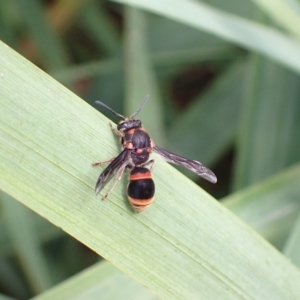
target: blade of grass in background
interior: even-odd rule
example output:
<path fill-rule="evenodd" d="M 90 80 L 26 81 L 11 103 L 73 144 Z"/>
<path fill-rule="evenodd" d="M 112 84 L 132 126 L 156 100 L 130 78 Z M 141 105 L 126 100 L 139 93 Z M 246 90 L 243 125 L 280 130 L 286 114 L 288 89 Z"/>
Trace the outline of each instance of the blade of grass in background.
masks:
<path fill-rule="evenodd" d="M 111 194 L 108 200 L 103 202 L 93 195 L 95 181 L 101 170 L 96 170 L 91 167 L 91 162 L 116 155 L 117 151 L 114 138 L 107 126 L 108 120 L 80 99 L 4 45 L 0 43 L 0 71 L 1 75 L 0 130 L 1 146 L 0 187 L 7 193 L 14 197 L 90 247 L 158 295 L 162 298 L 172 299 L 181 298 L 224 298 L 230 299 L 237 298 L 289 299 L 298 297 L 300 290 L 299 284 L 300 272 L 276 250 L 206 193 L 167 164 L 158 159 L 154 173 L 157 190 L 156 200 L 148 210 L 140 215 L 134 214 L 124 196 L 125 178 Z"/>
<path fill-rule="evenodd" d="M 213 47 L 205 49 L 199 48 L 188 50 L 183 50 L 163 51 L 153 55 L 149 54 L 149 60 L 153 62 L 153 65 L 161 71 L 162 68 L 164 73 L 167 67 L 176 67 L 177 70 L 186 64 L 193 64 L 205 61 L 217 61 L 223 59 L 227 59 L 229 60 L 243 55 L 236 52 L 229 46 L 224 46 L 220 47 Z M 92 78 L 98 75 L 105 74 L 112 74 L 120 72 L 122 68 L 122 61 L 119 59 L 109 59 L 105 60 L 100 60 L 73 66 L 48 73 L 62 83 L 78 80 L 85 77 Z M 175 75 L 173 70 L 167 74 L 170 74 Z"/>
<path fill-rule="evenodd" d="M 165 141 L 164 129 L 162 117 L 162 110 L 159 90 L 153 70 L 148 55 L 148 47 L 146 43 L 146 30 L 147 22 L 145 13 L 134 8 L 128 7 L 125 10 L 125 40 L 124 44 L 125 68 L 125 89 L 126 97 L 125 110 L 126 116 L 130 116 L 133 112 L 137 110 L 146 95 L 150 96 L 146 108 L 139 113 L 138 118 L 142 119 L 144 125 L 155 137 L 156 143 L 163 145 Z"/>
<path fill-rule="evenodd" d="M 9 297 L 1 293 L 0 294 L 0 299 L 3 300 L 13 300 L 16 298 Z"/>
<path fill-rule="evenodd" d="M 21 0 L 14 0 L 14 1 L 18 8 L 29 30 L 29 33 L 35 42 L 35 46 L 38 48 L 39 52 L 43 57 L 43 62 L 48 70 L 52 70 L 56 68 L 60 68 L 68 63 L 68 58 L 65 49 L 62 44 L 59 37 L 51 28 L 47 23 L 47 19 L 41 4 L 39 0 L 29 0 L 25 2 Z"/>
<path fill-rule="evenodd" d="M 300 37 L 300 7 L 299 2 L 294 2 L 292 7 L 290 1 L 282 0 L 252 0 L 256 5 L 270 17 L 280 26 L 284 28 L 294 35 L 299 39 Z M 294 9 L 296 4 L 298 8 L 298 12 Z"/>
<path fill-rule="evenodd" d="M 290 8 L 291 7 L 294 11 L 294 12 L 298 14 L 299 17 L 300 15 L 300 6 L 298 1 L 296 0 L 290 0 L 286 1 Z"/>
<path fill-rule="evenodd" d="M 142 286 L 113 266 L 107 262 L 101 262 L 91 267 L 44 293 L 34 298 L 35 300 L 60 299 L 99 299 L 103 300 L 118 299 L 123 299 L 138 300 L 142 299 L 149 300 L 159 299 L 148 290 Z"/>
<path fill-rule="evenodd" d="M 2 292 L 8 294 L 13 293 L 17 299 L 21 299 L 23 297 L 29 298 L 30 296 L 30 292 L 28 291 L 28 287 L 26 283 L 24 281 L 21 274 L 17 269 L 12 266 L 11 259 L 9 258 L 4 257 L 0 259 L 1 268 L 0 269 L 0 279 L 2 284 L 5 288 L 6 289 Z"/>
<path fill-rule="evenodd" d="M 283 250 L 283 253 L 289 258 L 290 258 L 293 263 L 299 267 L 300 267 L 299 246 L 300 248 L 300 215 L 298 212 L 298 217 L 295 223 L 293 228 L 290 232 L 289 237 L 287 241 Z"/>
<path fill-rule="evenodd" d="M 178 151 L 188 157 L 194 158 L 204 163 L 209 165 L 216 161 L 216 160 L 232 142 L 237 130 L 239 119 L 238 120 L 240 105 L 240 101 L 242 94 L 244 71 L 245 64 L 241 62 L 229 66 L 223 73 L 209 88 L 204 95 L 189 106 L 176 120 L 170 130 L 169 135 L 170 145 L 174 151 Z"/>
<path fill-rule="evenodd" d="M 78 27 L 80 32 L 85 35 L 86 43 L 74 44 L 72 50 L 74 56 L 87 63 L 82 63 L 76 67 L 64 68 L 50 72 L 53 76 L 68 86 L 75 81 L 89 83 L 86 96 L 88 102 L 94 105 L 95 100 L 99 99 L 113 106 L 117 103 L 117 107 L 120 109 L 119 101 L 123 98 L 123 91 L 122 87 L 123 83 L 121 64 L 121 38 L 114 23 L 109 19 L 105 5 L 100 5 L 93 1 L 86 2 L 82 5 L 79 0 L 77 3 L 59 2 L 53 5 L 54 7 L 50 12 L 52 24 L 59 32 L 64 31 L 70 26 L 63 23 L 63 16 L 59 16 L 58 22 L 59 26 L 55 23 L 56 19 L 55 12 L 62 10 L 66 16 L 67 22 L 74 26 Z M 112 57 L 108 60 L 101 59 L 96 63 L 90 63 L 91 57 L 100 57 L 102 52 L 107 57 Z M 73 33 L 76 41 L 78 37 L 78 33 Z"/>
<path fill-rule="evenodd" d="M 92 1 L 87 2 L 83 0 L 77 0 L 75 1 L 59 1 L 52 3 L 47 6 L 47 15 L 53 29 L 54 29 L 62 34 L 66 34 L 69 29 L 74 25 L 74 20 L 78 19 L 78 16 L 87 5 L 91 5 Z"/>
<path fill-rule="evenodd" d="M 299 76 L 293 72 L 286 69 L 268 60 L 258 56 L 254 56 L 249 62 L 250 69 L 245 99 L 241 116 L 241 125 L 237 147 L 238 147 L 236 164 L 234 188 L 238 189 L 247 185 L 252 184 L 271 175 L 284 168 L 300 160 L 300 154 L 298 150 L 300 146 L 299 123 L 300 104 L 299 99 L 300 95 Z"/>
<path fill-rule="evenodd" d="M 221 10 L 222 11 L 228 12 L 238 16 L 240 16 L 244 18 L 251 19 L 255 18 L 256 14 L 257 14 L 258 10 L 256 6 L 252 1 L 246 0 L 232 0 L 228 1 L 216 0 L 206 0 L 202 2 L 208 3 L 213 7 Z"/>
<path fill-rule="evenodd" d="M 12 2 L 2 2 L 0 8 L 0 38 L 2 41 L 6 41 L 7 43 L 13 47 L 17 48 L 18 42 L 18 38 L 14 33 L 11 26 L 10 26 L 12 22 L 12 13 L 10 9 Z"/>
<path fill-rule="evenodd" d="M 30 219 L 33 224 L 34 222 L 35 234 L 40 244 L 44 245 L 48 242 L 63 236 L 64 232 L 44 219 L 39 216 L 28 209 L 27 211 L 31 213 Z M 4 224 L 3 215 L 0 215 L 0 249 L 1 257 L 7 257 L 13 253 L 13 247 L 12 242 L 8 235 L 7 230 Z M 2 192 L 0 197 L 2 200 Z"/>
<path fill-rule="evenodd" d="M 8 195 L 2 194 L 1 201 L 3 209 L 5 226 L 7 227 L 13 244 L 14 251 L 23 267 L 24 272 L 26 272 L 26 277 L 32 289 L 36 293 L 40 293 L 53 285 L 45 257 L 40 246 L 39 240 L 36 238 L 35 229 L 31 220 L 31 214 L 21 205 Z"/>
<path fill-rule="evenodd" d="M 99 48 L 99 54 L 102 50 L 107 57 L 115 57 L 121 55 L 121 43 L 120 38 L 117 32 L 116 28 L 114 28 L 105 11 L 104 8 L 100 8 L 97 6 L 95 1 L 91 1 L 86 5 L 85 5 L 79 16 L 79 22 L 87 32 L 89 32 L 90 36 L 96 43 Z"/>
<path fill-rule="evenodd" d="M 250 50 L 258 51 L 294 70 L 300 73 L 300 43 L 271 28 L 236 16 L 213 8 L 204 3 L 192 1 L 168 0 L 155 1 L 147 0 L 113 0 L 123 4 L 132 5 L 145 10 L 167 17 L 199 29 L 209 32 Z"/>
<path fill-rule="evenodd" d="M 289 169 L 281 172 L 264 181 L 258 183 L 253 186 L 229 195 L 221 200 L 223 204 L 240 218 L 257 231 L 261 235 L 278 248 L 283 249 L 288 236 L 297 219 L 300 209 L 300 202 L 299 198 L 300 190 L 300 166 L 299 164 Z"/>

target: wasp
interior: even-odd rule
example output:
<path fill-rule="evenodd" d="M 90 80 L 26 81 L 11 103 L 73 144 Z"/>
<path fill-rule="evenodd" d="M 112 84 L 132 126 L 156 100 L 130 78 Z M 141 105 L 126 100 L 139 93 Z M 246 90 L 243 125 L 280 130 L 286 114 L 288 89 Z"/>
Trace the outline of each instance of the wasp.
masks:
<path fill-rule="evenodd" d="M 152 151 L 162 157 L 165 161 L 185 167 L 203 178 L 213 183 L 218 182 L 215 174 L 209 169 L 197 161 L 186 158 L 168 151 L 157 146 L 155 144 L 142 125 L 141 121 L 134 118 L 140 111 L 149 99 L 149 96 L 146 96 L 137 111 L 127 118 L 117 113 L 105 104 L 97 100 L 96 103 L 104 107 L 114 114 L 122 119 L 118 124 L 116 129 L 109 124 L 113 132 L 119 136 L 122 147 L 122 151 L 118 156 L 107 161 L 94 163 L 93 166 L 97 166 L 106 163 L 110 163 L 106 169 L 100 175 L 96 183 L 95 190 L 97 196 L 100 192 L 115 175 L 117 177 L 108 192 L 102 198 L 102 200 L 106 199 L 109 194 L 120 180 L 123 173 L 126 169 L 130 171 L 129 182 L 127 189 L 127 195 L 130 203 L 135 211 L 139 213 L 146 209 L 154 201 L 155 185 L 152 176 L 152 172 L 154 160 L 149 158 Z M 151 165 L 149 169 L 145 167 Z"/>

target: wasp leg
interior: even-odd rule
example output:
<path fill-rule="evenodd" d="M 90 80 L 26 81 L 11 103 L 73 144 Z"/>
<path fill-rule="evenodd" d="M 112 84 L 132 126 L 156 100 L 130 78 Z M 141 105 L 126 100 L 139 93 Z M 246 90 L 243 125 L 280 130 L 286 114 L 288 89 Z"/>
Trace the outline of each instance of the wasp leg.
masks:
<path fill-rule="evenodd" d="M 110 193 L 114 188 L 118 182 L 119 182 L 126 167 L 126 165 L 123 165 L 120 169 L 117 174 L 117 177 L 115 181 L 111 187 L 108 191 L 101 199 L 104 200 L 107 198 Z"/>
<path fill-rule="evenodd" d="M 123 136 L 124 138 L 124 134 L 116 129 L 115 129 L 111 123 L 109 123 L 109 126 L 112 131 L 117 135 L 122 138 Z"/>
<path fill-rule="evenodd" d="M 155 161 L 153 159 L 149 160 L 149 161 L 145 163 L 140 165 L 142 167 L 146 166 L 150 164 L 152 164 L 150 168 L 151 173 L 152 171 L 152 170 L 155 164 Z"/>
<path fill-rule="evenodd" d="M 98 162 L 93 163 L 92 166 L 95 167 L 103 164 L 112 162 L 115 158 L 112 158 L 106 161 Z"/>

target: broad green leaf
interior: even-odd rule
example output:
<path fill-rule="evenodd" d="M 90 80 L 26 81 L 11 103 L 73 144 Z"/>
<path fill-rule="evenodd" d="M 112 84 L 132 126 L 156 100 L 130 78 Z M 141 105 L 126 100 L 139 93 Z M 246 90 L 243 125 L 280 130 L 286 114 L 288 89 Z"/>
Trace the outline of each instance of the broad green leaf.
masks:
<path fill-rule="evenodd" d="M 113 0 L 117 2 L 130 5 L 173 19 L 201 30 L 209 32 L 243 47 L 260 52 L 294 70 L 300 73 L 300 42 L 286 36 L 278 31 L 260 24 L 242 18 L 226 12 L 221 11 L 201 2 L 191 1 L 169 0 L 154 1 L 148 0 Z M 176 31 L 172 34 L 176 35 Z"/>
<path fill-rule="evenodd" d="M 116 141 L 107 126 L 108 120 L 98 112 L 65 88 L 11 50 L 5 44 L 0 44 L 0 157 L 0 188 L 82 242 L 149 289 L 161 298 L 170 299 L 254 299 L 296 299 L 300 293 L 300 272 L 287 259 L 213 198 L 185 177 L 154 155 L 157 162 L 154 171 L 154 177 L 156 184 L 156 200 L 149 209 L 140 215 L 134 214 L 125 197 L 126 176 L 104 202 L 94 195 L 94 184 L 102 168 L 96 170 L 91 167 L 92 162 L 113 157 L 118 153 Z"/>
<path fill-rule="evenodd" d="M 295 222 L 300 209 L 300 202 L 295 195 L 300 194 L 300 167 L 296 166 L 255 186 L 236 193 L 222 200 L 222 203 L 246 222 L 266 238 L 274 242 L 274 238 L 278 238 L 278 231 L 282 232 L 282 236 L 286 237 L 291 224 Z M 42 300 L 50 299 L 73 298 L 86 299 L 87 294 L 93 299 L 101 297 L 101 299 L 116 299 L 119 292 L 125 294 L 134 287 L 134 291 L 139 299 L 144 298 L 147 292 L 134 282 L 111 265 L 106 262 L 101 262 L 35 298 Z M 299 252 L 295 251 L 293 257 L 297 261 Z M 111 289 L 111 285 L 120 287 Z M 132 294 L 130 299 L 134 299 Z"/>

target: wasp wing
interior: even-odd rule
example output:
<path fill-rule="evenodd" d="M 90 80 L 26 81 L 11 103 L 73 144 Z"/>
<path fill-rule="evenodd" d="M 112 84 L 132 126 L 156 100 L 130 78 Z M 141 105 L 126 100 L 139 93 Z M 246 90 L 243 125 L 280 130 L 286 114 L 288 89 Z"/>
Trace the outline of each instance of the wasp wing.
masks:
<path fill-rule="evenodd" d="M 107 167 L 100 175 L 96 183 L 95 190 L 96 195 L 100 194 L 99 193 L 112 178 L 114 176 L 115 176 L 118 171 L 123 168 L 123 170 L 125 169 L 129 162 L 130 150 L 129 150 L 125 148 Z"/>
<path fill-rule="evenodd" d="M 162 157 L 165 161 L 182 166 L 188 169 L 207 180 L 213 183 L 217 183 L 217 178 L 214 173 L 199 162 L 194 160 L 191 160 L 181 156 L 168 151 L 157 146 L 153 146 L 153 151 Z"/>

